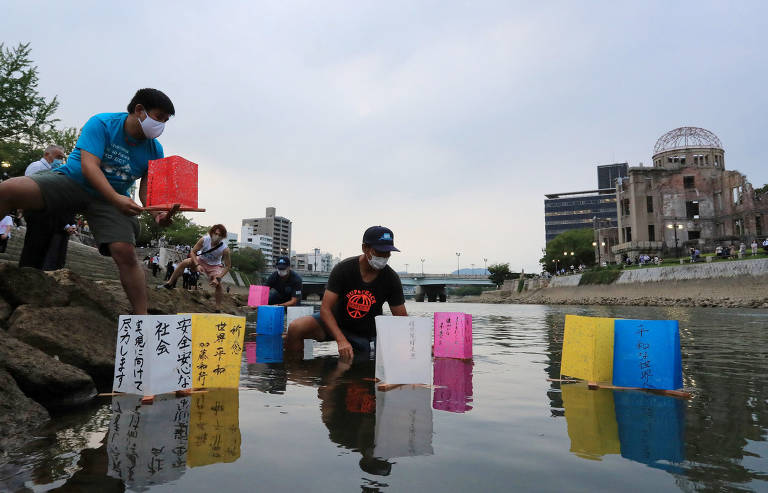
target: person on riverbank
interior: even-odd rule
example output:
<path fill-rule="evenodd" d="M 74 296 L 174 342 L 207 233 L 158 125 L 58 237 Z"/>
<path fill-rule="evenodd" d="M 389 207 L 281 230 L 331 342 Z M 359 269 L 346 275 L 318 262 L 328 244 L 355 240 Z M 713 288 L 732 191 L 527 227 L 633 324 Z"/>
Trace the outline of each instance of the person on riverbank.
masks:
<path fill-rule="evenodd" d="M 758 247 L 758 245 L 756 239 L 753 239 L 753 241 L 751 244 L 751 248 L 752 256 L 753 256 L 757 255 Z"/>
<path fill-rule="evenodd" d="M 392 315 L 407 316 L 402 285 L 399 277 L 391 267 L 387 265 L 391 252 L 400 252 L 394 245 L 394 235 L 390 229 L 380 226 L 373 226 L 364 231 L 361 255 L 346 259 L 335 266 L 330 274 L 319 314 L 298 318 L 288 328 L 286 339 L 286 351 L 302 352 L 304 339 L 313 339 L 319 341 L 336 340 L 340 358 L 351 359 L 355 351 L 370 351 L 376 336 L 375 317 L 383 313 L 382 307 L 385 302 L 389 304 Z"/>
<path fill-rule="evenodd" d="M 282 306 L 294 306 L 300 303 L 302 296 L 303 279 L 291 269 L 289 257 L 281 256 L 276 263 L 276 270 L 268 279 L 264 285 L 270 287 L 270 291 L 268 304 Z"/>
<path fill-rule="evenodd" d="M 209 284 L 215 289 L 215 301 L 216 309 L 220 311 L 223 295 L 222 278 L 227 274 L 231 267 L 230 251 L 225 242 L 227 234 L 225 226 L 221 224 L 216 224 L 210 228 L 208 233 L 198 240 L 190 252 L 190 257 L 177 264 L 170 278 L 166 283 L 158 285 L 157 289 L 174 289 L 176 281 L 186 268 L 204 273 L 209 280 Z"/>
<path fill-rule="evenodd" d="M 13 226 L 13 218 L 9 215 L 5 215 L 0 221 L 0 253 L 5 253 L 7 246 L 8 241 L 11 237 L 11 230 Z"/>
<path fill-rule="evenodd" d="M 164 157 L 163 148 L 157 140 L 175 110 L 171 100 L 159 90 L 146 88 L 138 90 L 129 103 L 126 113 L 101 113 L 90 118 L 83 127 L 75 148 L 69 156 L 66 164 L 55 170 L 48 170 L 28 176 L 9 179 L 0 184 L 0 217 L 18 208 L 28 211 L 44 211 L 49 214 L 65 210 L 84 213 L 91 227 L 101 254 L 112 258 L 117 266 L 122 284 L 134 314 L 147 314 L 147 296 L 144 272 L 136 256 L 135 245 L 139 230 L 139 223 L 136 216 L 144 210 L 129 195 L 137 179 L 141 178 L 138 194 L 141 202 L 146 204 L 148 161 Z M 169 225 L 176 209 L 151 213 L 160 226 Z"/>

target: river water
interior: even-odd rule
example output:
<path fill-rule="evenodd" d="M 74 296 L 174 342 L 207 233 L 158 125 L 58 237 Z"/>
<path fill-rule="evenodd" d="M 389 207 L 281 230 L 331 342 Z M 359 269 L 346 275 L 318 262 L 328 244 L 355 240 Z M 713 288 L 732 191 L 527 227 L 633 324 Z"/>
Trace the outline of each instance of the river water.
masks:
<path fill-rule="evenodd" d="M 76 413 L 58 417 L 28 446 L 0 460 L 0 491 L 479 491 L 581 491 L 768 490 L 768 396 L 764 377 L 768 368 L 768 311 L 694 308 L 505 305 L 408 303 L 409 314 L 425 315 L 434 310 L 473 313 L 474 362 L 438 361 L 435 370 L 451 392 L 411 387 L 378 393 L 371 381 L 374 365 L 364 360 L 340 366 L 329 343 L 316 346 L 313 360 L 243 364 L 240 390 L 202 393 L 183 398 L 167 398 L 137 409 L 129 397 L 103 399 Z M 558 377 L 565 314 L 680 320 L 684 386 L 694 394 L 688 401 L 636 392 L 604 390 L 591 391 L 579 384 L 560 384 L 546 380 Z"/>

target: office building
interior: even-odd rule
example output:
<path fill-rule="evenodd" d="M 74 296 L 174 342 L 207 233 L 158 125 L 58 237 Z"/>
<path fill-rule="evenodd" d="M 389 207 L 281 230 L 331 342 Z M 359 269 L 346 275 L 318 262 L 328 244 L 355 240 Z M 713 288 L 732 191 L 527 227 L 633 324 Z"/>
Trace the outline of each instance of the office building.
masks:
<path fill-rule="evenodd" d="M 269 270 L 274 264 L 275 260 L 273 256 L 273 240 L 271 236 L 256 234 L 258 235 L 252 235 L 244 236 L 244 242 L 239 243 L 241 248 L 252 248 L 261 250 L 262 253 L 265 259 L 266 266 Z"/>
<path fill-rule="evenodd" d="M 628 176 L 628 163 L 613 163 L 615 164 L 601 165 L 597 165 L 598 188 L 601 189 L 615 188 L 617 180 Z"/>
<path fill-rule="evenodd" d="M 616 227 L 616 200 L 615 189 L 598 189 L 586 191 L 551 194 L 546 194 L 545 207 L 545 228 L 546 242 L 550 241 L 560 234 L 572 230 L 588 228 L 595 228 L 599 224 L 605 227 Z"/>
<path fill-rule="evenodd" d="M 273 206 L 266 208 L 266 216 L 261 218 L 251 218 L 242 220 L 241 239 L 241 244 L 250 243 L 254 243 L 256 235 L 267 236 L 272 237 L 272 252 L 271 256 L 273 263 L 281 255 L 289 255 L 291 248 L 291 232 L 292 224 L 290 220 L 280 216 L 276 216 L 276 210 Z M 252 239 L 249 243 L 248 237 Z"/>

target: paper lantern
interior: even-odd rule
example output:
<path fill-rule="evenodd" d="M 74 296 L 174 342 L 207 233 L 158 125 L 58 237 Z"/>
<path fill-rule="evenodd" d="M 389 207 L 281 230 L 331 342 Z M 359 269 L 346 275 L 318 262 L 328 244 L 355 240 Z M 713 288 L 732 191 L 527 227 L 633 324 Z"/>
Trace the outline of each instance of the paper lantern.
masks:
<path fill-rule="evenodd" d="M 589 317 L 570 315 L 566 315 L 560 375 L 596 382 L 611 382 L 613 373 L 614 329 L 614 318 Z"/>
<path fill-rule="evenodd" d="M 472 315 L 458 312 L 438 312 L 434 314 L 434 357 L 440 357 L 466 359 L 472 359 Z"/>
<path fill-rule="evenodd" d="M 205 209 L 198 209 L 198 165 L 179 156 L 170 156 L 156 160 L 150 160 L 148 164 L 147 208 L 150 210 L 155 209 L 169 209 L 175 204 L 179 204 L 182 211 L 201 211 Z"/>
<path fill-rule="evenodd" d="M 431 337 L 432 321 L 428 318 L 418 317 L 385 316 L 381 315 L 375 318 L 377 336 L 376 343 L 376 366 L 375 377 L 386 384 L 430 384 L 432 375 L 431 360 Z"/>
<path fill-rule="evenodd" d="M 248 304 L 249 307 L 256 307 L 264 305 L 268 305 L 269 293 L 269 287 L 267 286 L 250 285 L 249 291 Z"/>
<path fill-rule="evenodd" d="M 289 327 L 292 322 L 297 319 L 306 316 L 311 316 L 314 312 L 314 308 L 311 306 L 288 306 L 286 312 L 286 328 Z"/>
<path fill-rule="evenodd" d="M 280 335 L 283 333 L 285 312 L 283 306 L 278 306 L 260 305 L 257 310 L 257 323 L 256 330 L 257 334 L 266 335 Z"/>
<path fill-rule="evenodd" d="M 616 320 L 613 353 L 613 385 L 623 387 L 633 387 L 670 390 L 682 389 L 681 353 L 678 322 L 673 320 Z"/>

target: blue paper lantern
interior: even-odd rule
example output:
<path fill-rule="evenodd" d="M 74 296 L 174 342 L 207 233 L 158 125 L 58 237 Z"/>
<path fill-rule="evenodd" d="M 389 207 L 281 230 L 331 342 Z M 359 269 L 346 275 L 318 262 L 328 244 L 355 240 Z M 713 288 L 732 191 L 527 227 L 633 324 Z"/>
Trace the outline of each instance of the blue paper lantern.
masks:
<path fill-rule="evenodd" d="M 256 330 L 257 334 L 265 334 L 278 335 L 283 333 L 284 321 L 284 308 L 281 306 L 274 306 L 262 305 L 257 308 L 257 325 Z"/>
<path fill-rule="evenodd" d="M 278 363 L 283 362 L 283 342 L 282 335 L 256 335 L 256 363 Z"/>
<path fill-rule="evenodd" d="M 655 389 L 674 390 L 682 387 L 682 372 L 680 342 L 678 322 L 673 320 L 633 320 L 617 319 L 615 323 L 613 365 L 613 385 L 623 387 L 633 387 Z"/>

